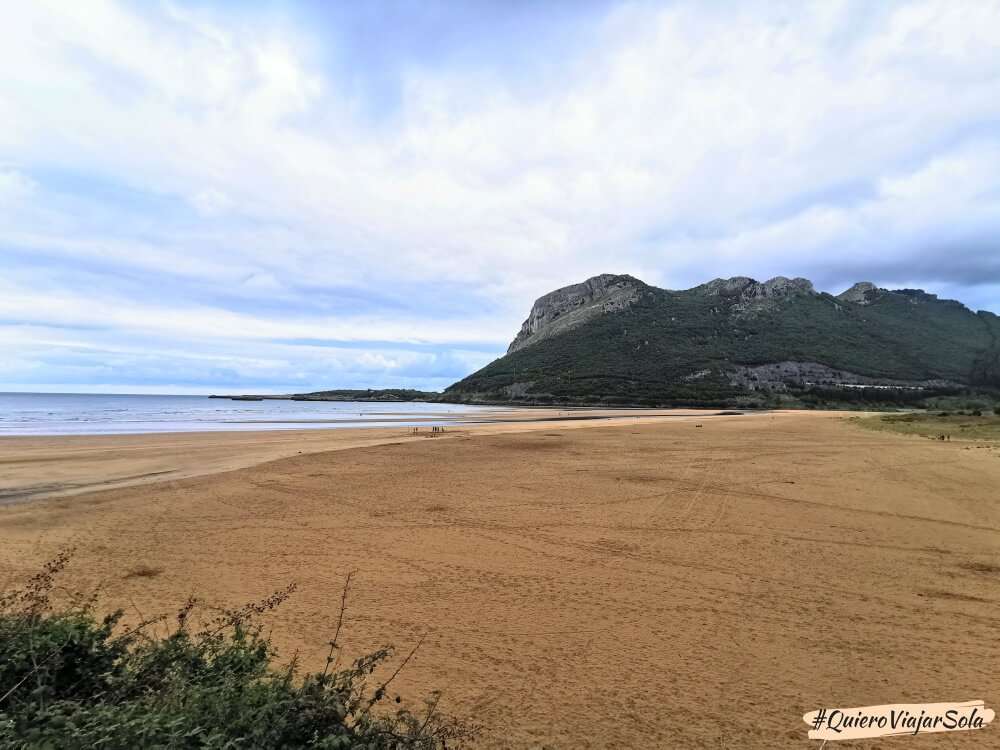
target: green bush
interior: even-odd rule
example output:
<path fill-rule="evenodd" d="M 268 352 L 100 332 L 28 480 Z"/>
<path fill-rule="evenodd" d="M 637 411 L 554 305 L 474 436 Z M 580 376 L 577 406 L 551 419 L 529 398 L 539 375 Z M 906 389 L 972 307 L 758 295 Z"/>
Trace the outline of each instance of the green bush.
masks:
<path fill-rule="evenodd" d="M 167 622 L 159 617 L 125 630 L 121 625 L 122 612 L 95 619 L 90 602 L 54 609 L 48 600 L 55 578 L 69 558 L 61 554 L 23 588 L 0 595 L 0 748 L 291 748 L 363 748 L 373 750 L 430 750 L 459 747 L 474 734 L 470 728 L 437 714 L 437 696 L 432 694 L 421 716 L 402 709 L 392 712 L 374 710 L 387 700 L 389 684 L 409 658 L 386 680 L 374 680 L 375 671 L 393 655 L 389 647 L 356 660 L 349 668 L 338 669 L 336 634 L 331 642 L 325 671 L 298 677 L 295 663 L 277 670 L 270 638 L 263 634 L 260 618 L 291 595 L 293 586 L 260 602 L 220 614 L 196 629 L 190 618 L 197 602 L 189 601 L 175 616 L 165 636 L 150 635 L 151 626 Z"/>

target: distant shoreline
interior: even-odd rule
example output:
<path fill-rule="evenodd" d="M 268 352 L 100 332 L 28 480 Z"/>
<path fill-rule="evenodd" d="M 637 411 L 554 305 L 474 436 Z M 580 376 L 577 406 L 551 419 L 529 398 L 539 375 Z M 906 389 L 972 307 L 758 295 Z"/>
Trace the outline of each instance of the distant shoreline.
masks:
<path fill-rule="evenodd" d="M 334 389 L 304 393 L 284 394 L 238 394 L 228 395 L 212 394 L 207 398 L 240 401 L 286 400 L 293 401 L 361 402 L 435 403 L 441 400 L 442 393 L 400 388 L 387 388 L 383 389 Z"/>

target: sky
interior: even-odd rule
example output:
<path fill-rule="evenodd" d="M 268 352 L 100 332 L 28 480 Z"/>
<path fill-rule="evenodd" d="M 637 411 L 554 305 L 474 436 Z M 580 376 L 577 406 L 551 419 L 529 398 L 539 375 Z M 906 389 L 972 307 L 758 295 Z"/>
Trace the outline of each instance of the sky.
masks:
<path fill-rule="evenodd" d="M 720 276 L 802 276 L 834 294 L 863 279 L 888 288 L 916 287 L 1000 314 L 1000 0 L 881 2 L 526 2 L 138 2 L 37 0 L 7 5 L 0 37 L 0 390 L 185 393 L 284 392 L 357 387 L 442 388 L 503 354 L 537 296 L 602 272 L 628 273 L 656 286 L 681 290 Z"/>

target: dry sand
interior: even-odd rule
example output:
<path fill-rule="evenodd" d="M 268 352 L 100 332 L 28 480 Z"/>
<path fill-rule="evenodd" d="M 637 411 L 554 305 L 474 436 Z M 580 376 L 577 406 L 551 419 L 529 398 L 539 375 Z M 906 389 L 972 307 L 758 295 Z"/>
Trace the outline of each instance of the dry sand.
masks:
<path fill-rule="evenodd" d="M 354 653 L 388 641 L 406 649 L 427 633 L 426 642 L 394 684 L 407 700 L 443 688 L 445 711 L 475 717 L 483 726 L 483 748 L 810 748 L 801 714 L 820 707 L 983 699 L 994 708 L 1000 701 L 1000 454 L 994 448 L 860 430 L 841 415 L 805 413 L 636 422 L 497 425 L 430 439 L 369 431 L 120 438 L 121 445 L 104 445 L 120 475 L 148 475 L 161 459 L 174 471 L 240 469 L 0 507 L 0 581 L 24 575 L 69 542 L 77 546 L 67 583 L 103 587 L 102 602 L 149 614 L 179 605 L 191 593 L 217 604 L 241 604 L 297 581 L 300 588 L 273 616 L 274 633 L 286 657 L 298 650 L 307 667 L 320 663 L 337 616 L 343 576 L 356 569 L 343 636 Z M 102 441 L 49 440 L 32 475 L 25 462 L 11 462 L 7 488 L 73 481 L 74 450 L 89 451 Z M 979 732 L 838 743 L 837 748 L 980 748 L 1000 746 L 995 725 Z M 140 565 L 163 571 L 152 577 L 126 577 Z M 6 461 L 21 448 L 9 440 L 0 446 Z M 383 444 L 334 451 L 374 440 Z"/>
<path fill-rule="evenodd" d="M 431 426 L 418 426 L 417 434 L 402 426 L 386 428 L 324 429 L 294 429 L 172 433 L 129 435 L 95 435 L 23 437 L 0 436 L 0 504 L 75 494 L 228 471 L 294 455 L 419 440 L 429 436 Z M 446 434 L 488 434 L 544 428 L 544 420 L 558 421 L 569 427 L 593 426 L 595 422 L 612 425 L 675 418 L 705 413 L 689 410 L 499 409 L 474 415 L 480 424 L 462 425 L 453 413 L 394 414 L 385 411 L 380 421 L 431 421 L 452 422 L 445 426 Z"/>

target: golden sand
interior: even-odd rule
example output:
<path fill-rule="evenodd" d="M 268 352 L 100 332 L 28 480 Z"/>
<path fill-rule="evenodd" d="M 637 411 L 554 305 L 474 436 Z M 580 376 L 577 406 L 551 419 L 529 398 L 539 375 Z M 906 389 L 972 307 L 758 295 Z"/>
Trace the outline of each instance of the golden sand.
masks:
<path fill-rule="evenodd" d="M 65 583 L 102 589 L 102 604 L 145 614 L 170 610 L 192 593 L 213 604 L 242 604 L 297 581 L 299 590 L 272 617 L 275 639 L 286 658 L 298 651 L 306 667 L 321 663 L 337 616 L 344 575 L 356 569 L 342 638 L 354 654 L 387 642 L 406 649 L 427 633 L 421 649 L 394 684 L 408 701 L 443 688 L 443 709 L 483 724 L 483 748 L 810 748 L 801 714 L 822 707 L 983 699 L 994 707 L 1000 700 L 1000 453 L 992 448 L 860 430 L 839 414 L 785 413 L 604 423 L 529 423 L 454 430 L 442 438 L 412 437 L 405 429 L 3 441 L 0 480 L 7 491 L 68 482 L 77 493 L 91 480 L 146 483 L 0 507 L 0 574 L 4 581 L 28 574 L 67 543 L 77 547 Z M 977 732 L 839 743 L 840 748 L 992 747 L 1000 727 Z M 143 565 L 158 575 L 128 576 Z"/>

